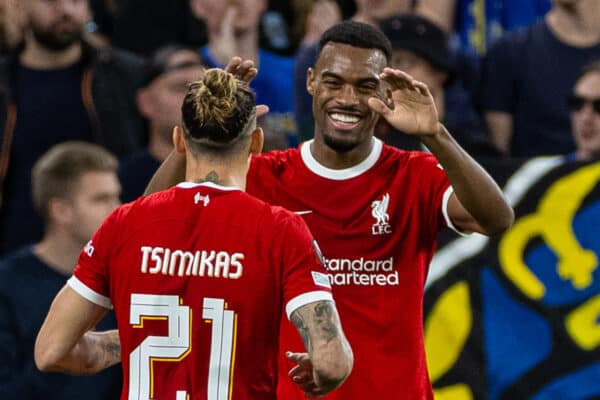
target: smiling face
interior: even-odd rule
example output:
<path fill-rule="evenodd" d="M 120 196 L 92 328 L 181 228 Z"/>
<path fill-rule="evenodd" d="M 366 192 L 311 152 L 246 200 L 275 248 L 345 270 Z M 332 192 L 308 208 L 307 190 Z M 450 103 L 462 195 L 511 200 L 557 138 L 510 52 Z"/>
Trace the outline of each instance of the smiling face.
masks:
<path fill-rule="evenodd" d="M 315 142 L 322 142 L 335 151 L 341 153 L 351 151 L 361 145 L 369 144 L 379 115 L 369 108 L 367 101 L 372 97 L 378 97 L 383 98 L 383 91 L 379 76 L 387 64 L 385 55 L 381 50 L 360 48 L 338 43 L 330 42 L 324 46 L 317 60 L 314 70 L 309 70 L 307 80 L 307 89 L 313 97 L 312 106 L 315 119 Z"/>

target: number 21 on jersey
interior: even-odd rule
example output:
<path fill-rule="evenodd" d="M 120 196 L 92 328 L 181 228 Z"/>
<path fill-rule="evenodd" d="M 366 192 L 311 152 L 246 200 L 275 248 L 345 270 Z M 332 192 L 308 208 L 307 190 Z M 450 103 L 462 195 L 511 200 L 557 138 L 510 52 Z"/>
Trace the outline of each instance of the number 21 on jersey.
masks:
<path fill-rule="evenodd" d="M 158 319 L 168 321 L 168 336 L 147 336 L 129 355 L 129 387 L 128 400 L 149 400 L 154 398 L 153 362 L 180 362 L 192 351 L 192 311 L 189 306 L 181 305 L 179 296 L 170 295 L 131 294 L 130 321 L 133 328 L 143 328 L 144 320 Z M 226 309 L 224 299 L 204 298 L 202 318 L 212 325 L 208 380 L 207 387 L 207 400 L 230 400 L 233 373 L 236 332 L 236 316 L 234 312 Z M 185 390 L 176 390 L 175 400 L 190 400 L 190 394 Z"/>

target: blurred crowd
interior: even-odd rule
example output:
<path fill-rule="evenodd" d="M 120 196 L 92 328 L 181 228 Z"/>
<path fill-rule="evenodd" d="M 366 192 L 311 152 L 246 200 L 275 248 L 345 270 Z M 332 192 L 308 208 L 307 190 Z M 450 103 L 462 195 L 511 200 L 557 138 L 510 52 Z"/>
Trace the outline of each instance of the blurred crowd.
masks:
<path fill-rule="evenodd" d="M 189 82 L 201 78 L 205 68 L 224 66 L 233 55 L 254 60 L 260 71 L 251 84 L 259 104 L 267 104 L 271 111 L 259 121 L 265 132 L 266 150 L 293 147 L 313 136 L 313 120 L 310 97 L 306 89 L 306 70 L 314 64 L 319 36 L 332 25 L 346 18 L 378 26 L 393 44 L 392 67 L 401 69 L 428 85 L 435 100 L 440 120 L 468 152 L 478 159 L 559 155 L 574 161 L 600 160 L 600 2 L 596 0 L 129 0 L 0 0 L 0 252 L 6 265 L 0 281 L 0 350 L 0 398 L 5 399 L 36 386 L 28 383 L 42 380 L 33 366 L 30 351 L 42 317 L 41 312 L 25 320 L 32 325 L 20 327 L 18 298 L 15 294 L 15 274 L 23 274 L 23 281 L 36 271 L 52 271 L 51 275 L 28 288 L 39 295 L 40 309 L 48 309 L 46 304 L 72 270 L 80 250 L 105 216 L 121 201 L 130 201 L 141 195 L 152 174 L 172 150 L 171 129 L 180 122 L 180 107 Z M 402 148 L 428 151 L 412 137 L 396 132 L 382 120 L 376 133 L 385 143 Z M 45 387 L 65 387 L 53 378 L 44 381 Z M 22 265 L 35 266 L 26 274 Z"/>

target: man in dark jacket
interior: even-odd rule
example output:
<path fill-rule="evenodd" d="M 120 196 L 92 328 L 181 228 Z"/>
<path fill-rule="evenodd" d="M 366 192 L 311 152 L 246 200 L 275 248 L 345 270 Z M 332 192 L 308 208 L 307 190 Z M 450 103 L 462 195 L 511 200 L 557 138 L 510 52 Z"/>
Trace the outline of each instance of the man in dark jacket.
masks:
<path fill-rule="evenodd" d="M 42 225 L 31 204 L 30 173 L 33 162 L 54 144 L 69 140 L 82 140 L 99 143 L 121 157 L 139 146 L 142 141 L 143 123 L 136 110 L 135 93 L 142 80 L 143 62 L 135 56 L 108 48 L 95 49 L 82 39 L 85 24 L 89 19 L 88 0 L 23 0 L 22 4 L 26 26 L 24 42 L 19 51 L 0 61 L 0 193 L 2 201 L 0 207 L 0 254 L 41 237 Z"/>

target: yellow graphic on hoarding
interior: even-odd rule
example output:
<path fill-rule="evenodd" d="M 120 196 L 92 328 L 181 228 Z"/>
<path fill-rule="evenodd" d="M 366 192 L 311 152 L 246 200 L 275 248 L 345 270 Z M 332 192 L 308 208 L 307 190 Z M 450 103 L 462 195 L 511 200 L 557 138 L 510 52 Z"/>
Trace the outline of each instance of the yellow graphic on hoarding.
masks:
<path fill-rule="evenodd" d="M 474 396 L 471 390 L 468 385 L 462 384 L 457 384 L 439 389 L 434 390 L 434 398 L 437 400 L 473 400 Z"/>
<path fill-rule="evenodd" d="M 499 245 L 499 258 L 500 266 L 508 278 L 528 297 L 537 300 L 543 298 L 546 292 L 546 287 L 525 264 L 524 259 L 526 246 L 537 237 L 541 237 L 558 258 L 557 273 L 562 279 L 571 281 L 574 288 L 581 290 L 591 286 L 593 278 L 592 274 L 599 264 L 595 253 L 581 247 L 574 234 L 572 227 L 572 221 L 586 196 L 595 186 L 600 178 L 600 162 L 579 169 L 573 173 L 559 180 L 550 187 L 540 200 L 537 211 L 517 220 L 513 227 L 504 235 Z"/>
<path fill-rule="evenodd" d="M 466 282 L 458 282 L 443 293 L 431 310 L 425 324 L 425 344 L 430 376 L 432 381 L 438 380 L 456 363 L 471 332 L 472 324 L 471 306 L 468 286 Z M 472 398 L 471 391 L 465 384 L 459 384 L 443 388 L 435 391 L 436 399 L 463 399 L 467 400 Z"/>
<path fill-rule="evenodd" d="M 566 317 L 565 324 L 567 331 L 576 344 L 584 350 L 589 351 L 596 349 L 600 344 L 600 326 L 597 321 L 600 317 L 600 294 L 590 299 L 573 311 Z"/>

